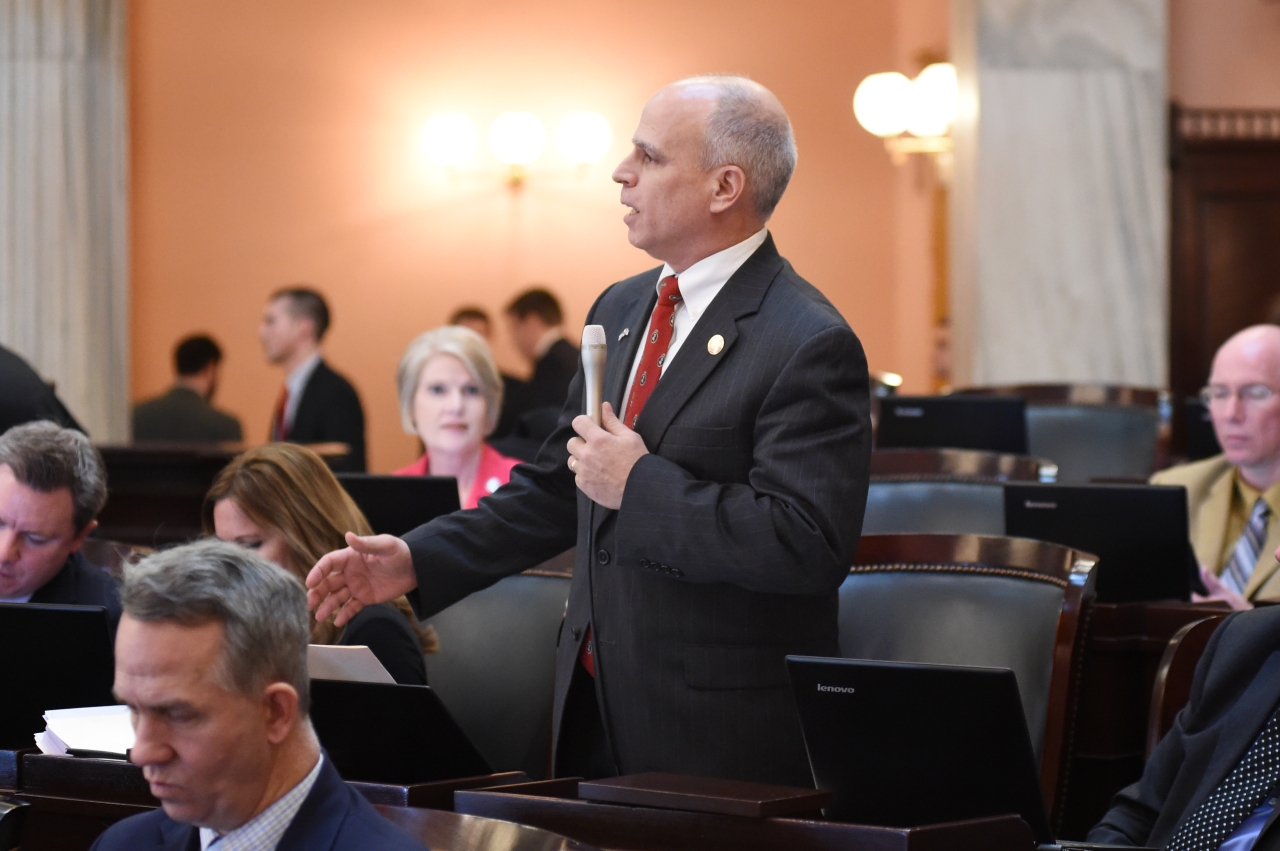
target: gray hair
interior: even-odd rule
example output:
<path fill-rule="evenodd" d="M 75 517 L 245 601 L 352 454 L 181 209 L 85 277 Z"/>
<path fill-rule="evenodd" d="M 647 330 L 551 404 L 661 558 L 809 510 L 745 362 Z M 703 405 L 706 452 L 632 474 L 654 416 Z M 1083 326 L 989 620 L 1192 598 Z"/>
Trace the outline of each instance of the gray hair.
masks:
<path fill-rule="evenodd" d="M 141 622 L 174 622 L 186 626 L 197 626 L 214 621 L 221 622 L 225 629 L 219 676 L 223 687 L 255 698 L 269 682 L 286 682 L 299 694 L 299 713 L 305 717 L 309 710 L 309 684 L 307 663 L 310 623 L 305 591 L 299 580 L 286 571 L 242 547 L 212 538 L 155 553 L 124 569 L 121 598 L 124 614 Z"/>
<path fill-rule="evenodd" d="M 0 465 L 9 465 L 18 483 L 42 493 L 50 493 L 66 487 L 70 492 L 73 505 L 73 520 L 76 532 L 83 530 L 100 512 L 107 499 L 107 488 L 105 464 L 99 452 L 84 434 L 73 429 L 64 428 L 51 421 L 37 421 L 14 426 L 0 436 Z"/>
<path fill-rule="evenodd" d="M 462 363 L 472 378 L 479 385 L 486 404 L 486 418 L 485 435 L 491 433 L 496 426 L 501 410 L 503 390 L 502 379 L 488 346 L 483 337 L 470 329 L 460 326 L 445 326 L 419 335 L 410 343 L 399 364 L 396 377 L 403 429 L 412 436 L 417 433 L 413 415 L 413 404 L 422 370 L 431 359 L 440 354 L 452 355 Z"/>
<path fill-rule="evenodd" d="M 747 191 L 756 211 L 765 221 L 769 218 L 784 194 L 796 166 L 797 152 L 790 122 L 783 110 L 773 108 L 761 97 L 762 87 L 743 76 L 717 74 L 688 78 L 679 82 L 708 84 L 717 90 L 716 104 L 709 116 L 700 166 L 704 171 L 730 164 L 741 167 L 747 179 Z"/>

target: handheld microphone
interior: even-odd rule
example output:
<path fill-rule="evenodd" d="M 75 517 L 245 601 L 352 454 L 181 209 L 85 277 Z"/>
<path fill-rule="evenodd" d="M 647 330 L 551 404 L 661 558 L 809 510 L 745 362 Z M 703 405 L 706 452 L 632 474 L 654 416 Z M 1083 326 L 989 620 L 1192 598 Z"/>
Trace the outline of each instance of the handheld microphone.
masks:
<path fill-rule="evenodd" d="M 585 414 L 590 417 L 597 426 L 602 426 L 602 406 L 607 347 L 604 328 L 600 325 L 586 325 L 583 330 L 581 344 L 581 356 L 584 374 L 585 406 Z"/>

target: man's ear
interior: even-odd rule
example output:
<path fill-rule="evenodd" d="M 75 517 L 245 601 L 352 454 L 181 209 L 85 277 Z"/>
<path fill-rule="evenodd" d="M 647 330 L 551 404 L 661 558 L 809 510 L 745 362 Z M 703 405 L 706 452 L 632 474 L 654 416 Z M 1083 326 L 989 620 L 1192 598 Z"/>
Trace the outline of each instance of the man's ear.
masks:
<path fill-rule="evenodd" d="M 712 177 L 714 182 L 710 210 L 713 214 L 725 212 L 742 200 L 746 190 L 746 180 L 744 171 L 737 165 L 726 165 L 713 170 Z"/>
<path fill-rule="evenodd" d="M 265 717 L 268 742 L 277 746 L 286 739 L 298 722 L 299 697 L 297 692 L 290 684 L 278 681 L 268 684 L 263 693 L 262 704 Z"/>
<path fill-rule="evenodd" d="M 76 535 L 72 541 L 70 552 L 74 553 L 80 550 L 88 536 L 99 526 L 98 521 L 92 520 L 81 530 Z"/>

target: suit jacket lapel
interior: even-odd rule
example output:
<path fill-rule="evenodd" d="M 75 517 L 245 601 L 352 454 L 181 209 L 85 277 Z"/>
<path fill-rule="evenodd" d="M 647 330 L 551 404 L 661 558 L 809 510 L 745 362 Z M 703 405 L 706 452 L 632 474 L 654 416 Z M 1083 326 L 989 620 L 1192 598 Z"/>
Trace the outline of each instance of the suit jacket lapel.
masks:
<path fill-rule="evenodd" d="M 196 851 L 200 848 L 199 831 L 195 826 L 171 820 L 166 816 L 160 827 L 164 851 Z"/>
<path fill-rule="evenodd" d="M 727 282 L 698 321 L 663 374 L 639 417 L 636 428 L 651 451 L 656 449 L 671 421 L 712 372 L 728 355 L 738 337 L 737 320 L 757 311 L 767 289 L 782 268 L 782 261 L 770 236 Z M 723 348 L 713 356 L 706 345 L 716 334 L 724 338 Z"/>
<path fill-rule="evenodd" d="M 350 809 L 349 790 L 335 769 L 331 759 L 325 754 L 324 761 L 315 783 L 278 844 L 277 851 L 321 851 L 332 847 L 338 832 Z"/>
<path fill-rule="evenodd" d="M 1197 551 L 1197 557 L 1201 564 L 1213 569 L 1217 567 L 1225 542 L 1227 519 L 1233 499 L 1234 479 L 1228 466 L 1226 474 L 1219 477 L 1212 485 L 1203 504 L 1195 514 L 1197 528 L 1192 530 L 1192 539 L 1203 543 Z"/>
<path fill-rule="evenodd" d="M 638 292 L 633 302 L 622 311 L 616 328 L 606 327 L 606 340 L 610 348 L 607 360 L 604 393 L 604 400 L 610 402 L 617 417 L 621 418 L 624 413 L 623 395 L 628 377 L 641 341 L 645 336 L 650 318 L 657 296 L 656 284 L 660 268 L 653 272 L 652 279 L 642 292 Z M 619 340 L 619 335 L 623 334 L 624 328 L 627 334 Z"/>

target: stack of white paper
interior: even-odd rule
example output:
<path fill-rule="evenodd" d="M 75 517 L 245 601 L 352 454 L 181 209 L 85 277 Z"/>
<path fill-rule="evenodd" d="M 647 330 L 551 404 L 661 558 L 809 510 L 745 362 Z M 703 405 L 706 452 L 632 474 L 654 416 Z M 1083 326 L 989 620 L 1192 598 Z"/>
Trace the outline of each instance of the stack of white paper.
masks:
<path fill-rule="evenodd" d="M 97 751 L 125 756 L 134 743 L 135 737 L 128 706 L 119 705 L 55 710 L 45 711 L 46 731 L 35 734 L 36 745 L 46 754 L 65 754 L 70 750 Z"/>
<path fill-rule="evenodd" d="M 367 646 L 316 645 L 311 643 L 308 648 L 308 672 L 310 678 L 317 679 L 394 684 L 395 680 Z"/>

